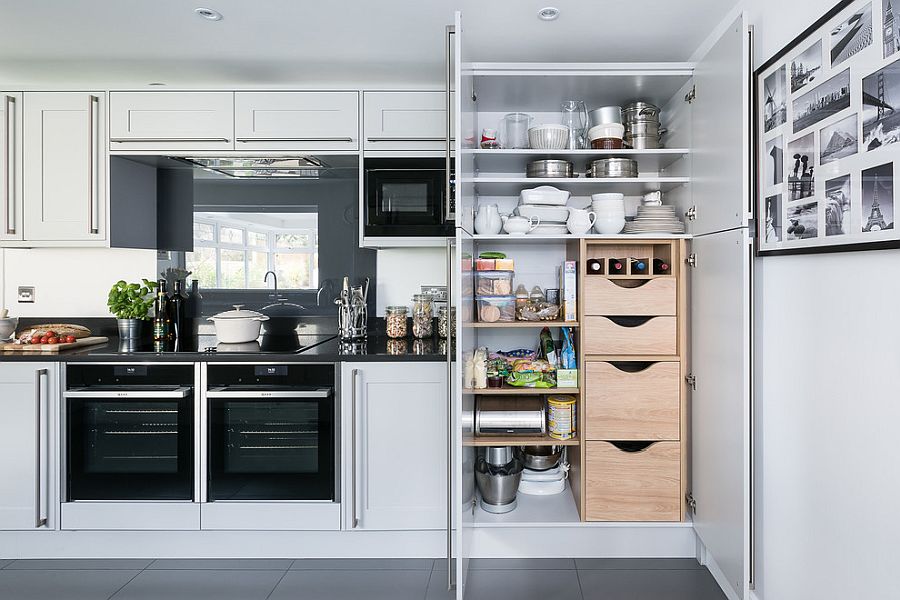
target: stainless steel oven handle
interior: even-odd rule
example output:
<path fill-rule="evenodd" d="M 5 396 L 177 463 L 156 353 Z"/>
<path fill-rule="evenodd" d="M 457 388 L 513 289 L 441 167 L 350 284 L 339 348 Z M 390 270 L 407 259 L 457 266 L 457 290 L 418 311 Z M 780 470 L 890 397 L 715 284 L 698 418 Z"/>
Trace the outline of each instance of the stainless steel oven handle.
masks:
<path fill-rule="evenodd" d="M 357 495 L 358 491 L 357 472 L 357 459 L 356 455 L 357 447 L 357 394 L 359 373 L 359 369 L 353 369 L 351 372 L 351 476 L 352 483 L 351 496 L 351 529 L 358 529 L 359 523 L 357 512 Z"/>
<path fill-rule="evenodd" d="M 79 388 L 68 390 L 64 394 L 66 398 L 90 398 L 109 399 L 122 398 L 126 399 L 130 398 L 143 399 L 166 399 L 171 398 L 175 399 L 186 398 L 191 392 L 191 388 L 184 387 L 173 390 L 159 391 L 124 391 L 92 390 L 89 388 Z"/>
<path fill-rule="evenodd" d="M 44 394 L 43 392 L 42 377 L 48 376 L 48 369 L 37 369 L 35 372 L 35 422 L 36 442 L 35 465 L 36 476 L 35 483 L 35 528 L 40 528 L 47 525 L 47 518 L 44 511 L 44 503 L 42 502 L 43 480 L 43 468 L 42 464 L 43 454 L 42 449 L 43 445 L 42 426 L 42 406 Z"/>
<path fill-rule="evenodd" d="M 330 397 L 333 393 L 331 389 L 324 388 L 322 389 L 307 391 L 242 391 L 209 390 L 207 393 L 207 398 L 246 399 L 267 399 L 271 398 L 284 399 L 290 399 L 325 398 Z"/>

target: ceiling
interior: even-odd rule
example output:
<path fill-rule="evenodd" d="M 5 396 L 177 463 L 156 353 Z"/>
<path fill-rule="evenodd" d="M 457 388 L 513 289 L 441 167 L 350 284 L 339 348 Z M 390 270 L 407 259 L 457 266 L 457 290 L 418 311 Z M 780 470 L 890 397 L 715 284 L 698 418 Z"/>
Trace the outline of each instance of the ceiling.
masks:
<path fill-rule="evenodd" d="M 735 4 L 736 0 L 334 0 L 315 2 L 295 0 L 0 0 L 0 84 L 36 85 L 74 83 L 142 86 L 154 81 L 173 86 L 201 86 L 215 83 L 254 86 L 345 84 L 408 85 L 443 82 L 444 26 L 452 23 L 455 10 L 462 10 L 467 61 L 545 61 L 556 62 L 687 61 Z M 225 16 L 220 22 L 208 22 L 192 12 L 199 6 L 213 8 Z M 536 12 L 549 4 L 562 11 L 555 22 L 542 22 Z"/>

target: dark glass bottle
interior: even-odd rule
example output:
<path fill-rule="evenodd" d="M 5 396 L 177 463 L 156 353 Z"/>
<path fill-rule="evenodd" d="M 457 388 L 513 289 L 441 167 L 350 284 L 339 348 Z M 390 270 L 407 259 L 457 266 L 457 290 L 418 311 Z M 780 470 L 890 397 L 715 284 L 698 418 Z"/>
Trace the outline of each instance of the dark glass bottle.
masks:
<path fill-rule="evenodd" d="M 587 274 L 603 274 L 603 261 L 596 259 L 590 259 L 586 262 Z"/>
<path fill-rule="evenodd" d="M 620 259 L 609 259 L 609 267 L 608 274 L 613 275 L 622 275 L 626 273 L 625 261 Z"/>
<path fill-rule="evenodd" d="M 193 347 L 197 341 L 202 312 L 202 297 L 199 290 L 199 281 L 195 279 L 191 281 L 190 290 L 184 304 L 184 325 L 185 337 L 180 344 L 181 349 L 185 349 L 189 346 Z"/>
<path fill-rule="evenodd" d="M 173 326 L 172 334 L 173 344 L 173 349 L 176 351 L 183 348 L 188 336 L 185 330 L 185 306 L 186 298 L 184 294 L 183 284 L 183 280 L 176 280 L 174 284 L 174 289 L 170 304 L 171 319 Z"/>
<path fill-rule="evenodd" d="M 170 302 L 167 293 L 167 287 L 165 278 L 158 281 L 157 295 L 154 307 L 155 313 L 153 324 L 153 334 L 154 350 L 159 352 L 170 350 L 171 334 L 171 315 Z"/>
<path fill-rule="evenodd" d="M 648 273 L 647 259 L 631 258 L 631 275 L 644 275 Z"/>
<path fill-rule="evenodd" d="M 670 274 L 670 267 L 668 263 L 661 259 L 657 258 L 653 260 L 653 275 L 666 275 Z"/>

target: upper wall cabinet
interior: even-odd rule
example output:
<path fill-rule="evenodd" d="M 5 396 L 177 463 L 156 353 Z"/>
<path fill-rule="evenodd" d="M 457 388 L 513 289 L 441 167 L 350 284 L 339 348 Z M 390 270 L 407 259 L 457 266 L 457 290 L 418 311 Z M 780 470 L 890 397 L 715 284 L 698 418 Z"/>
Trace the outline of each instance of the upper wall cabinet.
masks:
<path fill-rule="evenodd" d="M 199 151 L 232 150 L 234 138 L 234 94 L 230 92 L 110 92 L 110 151 L 130 150 L 167 151 Z"/>
<path fill-rule="evenodd" d="M 64 242 L 103 241 L 106 237 L 107 178 L 105 139 L 105 92 L 36 92 L 24 94 L 23 141 L 24 240 Z"/>
<path fill-rule="evenodd" d="M 277 92 L 235 92 L 234 97 L 235 150 L 334 151 L 359 151 L 359 93 L 354 91 L 340 92 Z"/>
<path fill-rule="evenodd" d="M 365 150 L 370 151 L 442 151 L 446 149 L 448 129 L 446 105 L 447 101 L 446 93 L 441 91 L 420 91 L 416 92 L 364 92 L 364 118 Z"/>
<path fill-rule="evenodd" d="M 2 216 L 0 220 L 0 241 L 23 240 L 22 155 L 22 121 L 23 97 L 21 93 L 0 91 L 0 152 L 0 199 L 2 199 Z"/>

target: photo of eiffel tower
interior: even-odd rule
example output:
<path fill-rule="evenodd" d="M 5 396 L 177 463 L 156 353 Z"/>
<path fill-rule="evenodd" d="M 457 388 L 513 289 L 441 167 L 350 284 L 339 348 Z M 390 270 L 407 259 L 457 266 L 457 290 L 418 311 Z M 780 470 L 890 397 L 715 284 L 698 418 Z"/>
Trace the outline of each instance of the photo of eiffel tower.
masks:
<path fill-rule="evenodd" d="M 864 216 L 868 210 L 868 217 L 862 228 L 862 232 L 875 232 L 893 229 L 893 162 L 862 171 L 862 212 Z"/>

